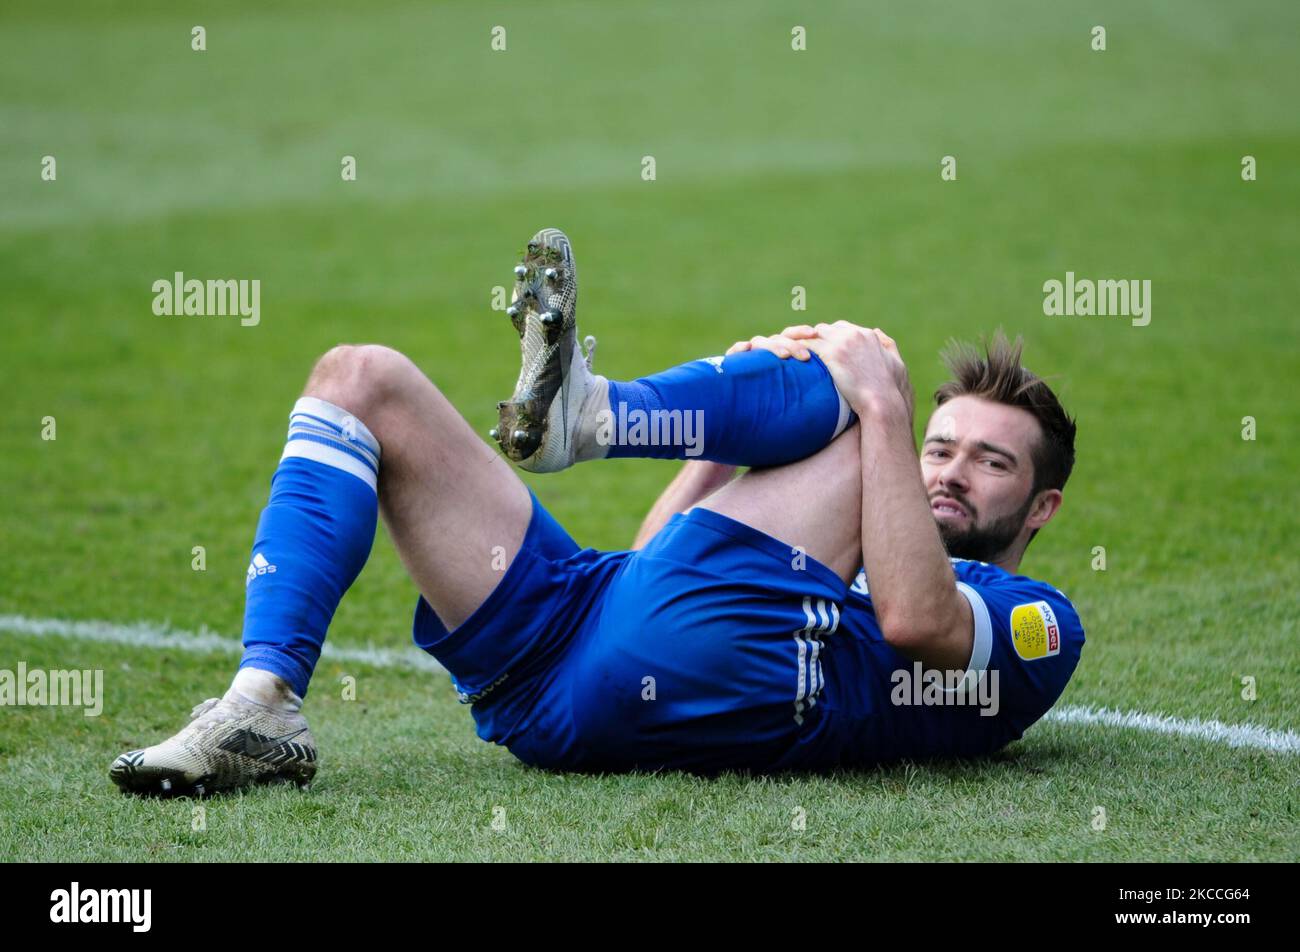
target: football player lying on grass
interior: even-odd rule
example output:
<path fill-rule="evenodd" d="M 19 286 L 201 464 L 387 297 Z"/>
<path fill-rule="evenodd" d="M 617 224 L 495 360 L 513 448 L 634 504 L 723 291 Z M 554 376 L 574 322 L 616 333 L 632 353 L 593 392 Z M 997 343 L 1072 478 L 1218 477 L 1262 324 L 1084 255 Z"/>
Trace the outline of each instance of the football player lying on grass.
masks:
<path fill-rule="evenodd" d="M 1075 426 L 1045 383 L 1020 366 L 1020 348 L 999 335 L 984 352 L 959 348 L 948 356 L 953 379 L 939 389 L 918 460 L 907 371 L 895 342 L 882 332 L 841 322 L 793 328 L 639 380 L 613 382 L 593 373 L 575 328 L 577 274 L 569 241 L 550 228 L 533 236 L 518 268 L 510 317 L 521 341 L 522 372 L 493 434 L 507 456 L 529 471 L 549 472 L 609 456 L 690 459 L 651 511 L 632 551 L 599 551 L 579 546 L 412 361 L 383 346 L 339 346 L 320 358 L 290 416 L 287 442 L 256 532 L 247 580 L 243 659 L 225 696 L 204 702 L 175 737 L 116 758 L 110 776 L 124 791 L 201 795 L 270 780 L 311 781 L 318 753 L 301 709 L 332 615 L 369 556 L 379 512 L 418 591 L 413 639 L 446 667 L 482 738 L 539 767 L 591 771 L 678 768 L 698 771 L 820 769 L 910 758 L 982 755 L 1015 740 L 1056 701 L 1077 664 L 1084 634 L 1070 601 L 1048 584 L 1015 574 L 1030 539 L 1057 513 L 1073 462 Z"/>

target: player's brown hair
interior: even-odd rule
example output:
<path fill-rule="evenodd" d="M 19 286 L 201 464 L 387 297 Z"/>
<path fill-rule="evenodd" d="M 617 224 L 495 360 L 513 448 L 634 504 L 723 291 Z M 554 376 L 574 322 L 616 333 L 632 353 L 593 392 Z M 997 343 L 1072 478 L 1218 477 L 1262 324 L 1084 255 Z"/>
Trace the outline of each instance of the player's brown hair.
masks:
<path fill-rule="evenodd" d="M 1033 495 L 1046 488 L 1063 489 L 1074 466 L 1076 423 L 1066 412 L 1056 395 L 1044 381 L 1021 365 L 1023 342 L 1020 336 L 1010 342 L 1000 329 L 985 345 L 983 352 L 971 344 L 953 340 L 944 350 L 943 358 L 953 378 L 939 387 L 934 394 L 936 407 L 956 397 L 971 396 L 1024 409 L 1036 418 L 1043 436 L 1032 452 L 1034 470 Z"/>

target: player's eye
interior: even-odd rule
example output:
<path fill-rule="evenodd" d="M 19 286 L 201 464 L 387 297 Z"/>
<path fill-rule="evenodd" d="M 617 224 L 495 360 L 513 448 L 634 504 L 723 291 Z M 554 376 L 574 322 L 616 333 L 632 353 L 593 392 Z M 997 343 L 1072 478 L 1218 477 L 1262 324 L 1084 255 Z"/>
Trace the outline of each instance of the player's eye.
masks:
<path fill-rule="evenodd" d="M 1008 467 L 1006 465 L 1002 460 L 994 458 L 990 458 L 985 460 L 986 463 L 993 468 L 1002 471 L 1006 471 Z"/>

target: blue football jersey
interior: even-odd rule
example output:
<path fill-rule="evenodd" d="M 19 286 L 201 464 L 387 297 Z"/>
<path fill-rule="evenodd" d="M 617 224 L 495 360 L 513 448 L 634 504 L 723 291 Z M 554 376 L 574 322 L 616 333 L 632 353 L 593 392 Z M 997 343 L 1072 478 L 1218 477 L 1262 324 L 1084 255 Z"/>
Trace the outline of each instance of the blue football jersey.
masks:
<path fill-rule="evenodd" d="M 1069 600 L 1051 585 L 979 561 L 951 560 L 959 589 L 971 605 L 974 621 L 973 651 L 966 672 L 926 671 L 885 642 L 874 611 L 865 573 L 860 573 L 846 600 L 828 677 L 834 676 L 833 692 L 841 714 L 849 719 L 848 760 L 984 755 L 1017 739 L 1057 701 L 1076 667 L 1085 638 L 1080 618 Z"/>

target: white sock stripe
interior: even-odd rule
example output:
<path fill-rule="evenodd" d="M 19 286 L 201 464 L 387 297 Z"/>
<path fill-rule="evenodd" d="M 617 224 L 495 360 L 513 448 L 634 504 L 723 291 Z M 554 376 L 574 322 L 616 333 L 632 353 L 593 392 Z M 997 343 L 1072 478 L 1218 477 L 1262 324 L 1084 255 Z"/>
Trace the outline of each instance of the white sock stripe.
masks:
<path fill-rule="evenodd" d="M 342 432 L 354 437 L 356 441 L 363 443 L 377 458 L 381 454 L 381 448 L 379 442 L 361 420 L 346 410 L 326 401 L 313 397 L 301 397 L 295 404 L 290 416 L 291 423 L 295 414 L 305 414 L 325 420 L 337 427 Z"/>
<path fill-rule="evenodd" d="M 839 403 L 838 411 L 838 416 L 835 428 L 832 435 L 832 439 L 839 436 L 848 426 L 851 409 L 848 403 L 842 394 L 837 390 L 837 395 Z"/>
<path fill-rule="evenodd" d="M 377 474 L 366 464 L 340 449 L 312 441 L 291 438 L 286 444 L 281 459 L 300 458 L 312 460 L 341 470 L 355 476 L 377 492 Z"/>
<path fill-rule="evenodd" d="M 342 453 L 356 460 L 374 472 L 378 473 L 378 461 L 361 444 L 350 441 L 341 436 L 318 430 L 309 431 L 304 429 L 295 428 L 290 431 L 288 441 L 312 442 L 331 448 L 336 448 Z"/>
<path fill-rule="evenodd" d="M 359 440 L 350 440 L 341 432 L 328 426 L 323 425 L 314 420 L 309 420 L 299 417 L 291 421 L 287 438 L 292 439 L 299 434 L 308 434 L 329 439 L 360 454 L 370 461 L 373 468 L 378 469 L 379 457 L 365 443 Z"/>
<path fill-rule="evenodd" d="M 324 423 L 317 419 L 298 414 L 291 415 L 287 438 L 290 439 L 301 433 L 309 433 L 329 438 L 349 447 L 372 461 L 377 469 L 379 461 L 379 454 L 370 444 L 367 437 L 363 437 L 359 430 L 354 429 L 352 436 L 330 423 Z"/>

